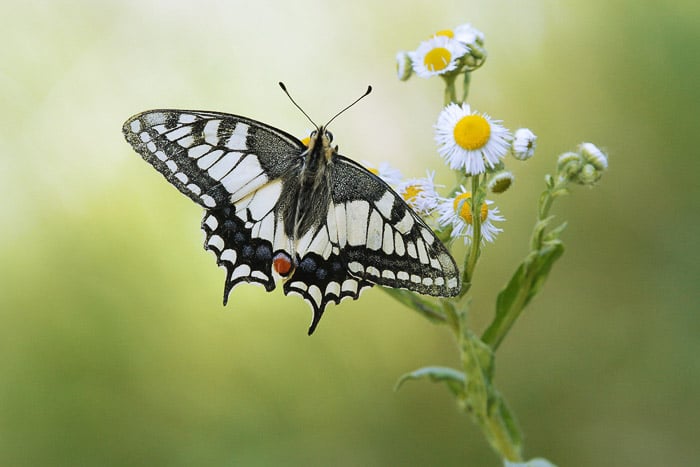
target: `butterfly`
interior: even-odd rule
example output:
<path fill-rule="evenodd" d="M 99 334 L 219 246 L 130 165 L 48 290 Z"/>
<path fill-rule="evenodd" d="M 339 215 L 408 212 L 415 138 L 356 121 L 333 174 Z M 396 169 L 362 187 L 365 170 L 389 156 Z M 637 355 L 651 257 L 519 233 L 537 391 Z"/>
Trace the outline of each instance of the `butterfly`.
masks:
<path fill-rule="evenodd" d="M 450 253 L 427 225 L 390 186 L 361 165 L 339 154 L 326 125 L 316 127 L 306 144 L 291 134 L 250 118 L 220 112 L 160 109 L 142 112 L 131 117 L 123 125 L 124 136 L 135 150 L 173 185 L 205 210 L 201 226 L 205 234 L 204 249 L 214 252 L 218 264 L 226 270 L 224 305 L 234 287 L 242 283 L 258 283 L 271 292 L 282 281 L 285 295 L 297 294 L 309 303 L 314 312 L 308 335 L 313 334 L 329 302 L 338 303 L 345 298 L 358 299 L 362 290 L 377 284 L 435 296 L 456 296 L 460 289 L 459 271 Z"/>

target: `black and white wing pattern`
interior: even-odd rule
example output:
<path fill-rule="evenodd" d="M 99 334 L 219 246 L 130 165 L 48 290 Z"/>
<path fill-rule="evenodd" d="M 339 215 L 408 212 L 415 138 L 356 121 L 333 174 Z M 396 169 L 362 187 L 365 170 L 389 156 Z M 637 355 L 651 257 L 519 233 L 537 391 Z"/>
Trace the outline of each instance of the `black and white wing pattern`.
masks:
<path fill-rule="evenodd" d="M 420 217 L 407 205 L 405 201 L 382 180 L 362 166 L 340 155 L 335 155 L 331 169 L 331 197 L 325 221 L 299 241 L 297 252 L 300 256 L 300 263 L 295 273 L 284 285 L 285 293 L 295 292 L 305 298 L 314 310 L 313 329 L 320 319 L 326 305 L 332 301 L 337 303 L 346 295 L 357 298 L 357 291 L 372 284 L 407 289 L 434 296 L 456 296 L 460 289 L 459 272 L 453 259 L 445 247 Z"/>
<path fill-rule="evenodd" d="M 153 110 L 134 115 L 123 125 L 123 132 L 127 140 L 142 157 L 183 193 L 206 209 L 201 226 L 206 236 L 204 248 L 215 253 L 219 265 L 224 267 L 227 273 L 224 294 L 224 305 L 232 289 L 241 282 L 261 283 L 269 292 L 276 287 L 272 273 L 273 249 L 286 250 L 290 249 L 290 241 L 284 232 L 277 210 L 279 206 L 283 175 L 293 173 L 299 162 L 299 156 L 306 148 L 298 139 L 278 129 L 244 117 L 209 111 Z"/>
<path fill-rule="evenodd" d="M 244 117 L 209 111 L 153 110 L 134 115 L 123 126 L 124 136 L 137 152 L 173 185 L 205 209 L 202 226 L 206 238 L 204 247 L 216 255 L 217 263 L 226 270 L 224 305 L 235 285 L 246 282 L 260 284 L 270 291 L 283 279 L 284 294 L 298 294 L 310 304 L 314 314 L 309 334 L 314 331 L 328 303 L 338 303 L 345 298 L 357 299 L 362 290 L 376 284 L 407 289 L 436 296 L 454 296 L 460 291 L 459 273 L 452 257 L 430 229 L 387 184 L 360 165 L 338 154 L 330 145 L 330 135 L 321 127 L 308 147 L 292 135 L 263 123 Z M 310 194 L 307 190 L 309 177 L 317 177 L 321 188 Z"/>
<path fill-rule="evenodd" d="M 225 207 L 290 171 L 305 147 L 297 138 L 271 126 L 243 117 L 216 112 L 202 111 L 154 110 L 134 115 L 123 125 L 124 136 L 138 153 L 179 190 L 206 209 Z"/>

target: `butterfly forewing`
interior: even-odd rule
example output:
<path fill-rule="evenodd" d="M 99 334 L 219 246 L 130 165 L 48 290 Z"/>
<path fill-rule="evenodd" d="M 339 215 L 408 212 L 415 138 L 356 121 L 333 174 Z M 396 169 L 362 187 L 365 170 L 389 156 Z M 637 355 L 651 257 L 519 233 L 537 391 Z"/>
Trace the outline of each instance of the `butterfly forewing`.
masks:
<path fill-rule="evenodd" d="M 127 140 L 144 159 L 152 165 L 183 193 L 205 208 L 223 207 L 244 197 L 269 182 L 288 172 L 298 161 L 298 157 L 305 148 L 302 143 L 292 136 L 280 130 L 248 118 L 216 112 L 198 111 L 154 110 L 135 115 L 124 124 L 123 131 Z"/>

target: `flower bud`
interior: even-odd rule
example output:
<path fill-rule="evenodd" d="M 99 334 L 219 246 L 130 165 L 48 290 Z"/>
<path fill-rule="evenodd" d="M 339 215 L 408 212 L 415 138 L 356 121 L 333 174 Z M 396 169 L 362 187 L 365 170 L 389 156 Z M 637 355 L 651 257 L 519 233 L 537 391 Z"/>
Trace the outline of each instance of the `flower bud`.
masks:
<path fill-rule="evenodd" d="M 413 70 L 411 59 L 409 53 L 404 51 L 399 51 L 396 56 L 397 66 L 397 76 L 399 80 L 404 81 L 408 80 L 412 76 Z"/>
<path fill-rule="evenodd" d="M 512 185 L 514 181 L 514 177 L 512 173 L 508 171 L 504 171 L 499 173 L 495 175 L 491 179 L 488 184 L 488 188 L 492 193 L 499 194 L 505 192 Z"/>
<path fill-rule="evenodd" d="M 559 176 L 566 179 L 582 185 L 592 185 L 600 179 L 608 165 L 607 156 L 592 143 L 583 143 L 578 147 L 579 153 L 573 153 L 571 152 L 563 154 L 559 157 L 557 167 Z"/>
<path fill-rule="evenodd" d="M 597 170 L 602 171 L 606 170 L 608 166 L 608 161 L 607 157 L 598 147 L 591 143 L 583 143 L 579 146 L 579 150 L 584 160 L 585 160 L 594 166 Z"/>
<path fill-rule="evenodd" d="M 467 71 L 473 71 L 481 67 L 484 63 L 487 57 L 487 53 L 485 49 L 479 46 L 470 47 L 469 52 L 462 57 L 461 60 L 462 64 L 465 66 Z"/>
<path fill-rule="evenodd" d="M 596 167 L 589 163 L 586 163 L 581 170 L 573 180 L 577 183 L 584 185 L 593 185 L 601 177 L 602 173 L 596 169 Z"/>
<path fill-rule="evenodd" d="M 563 173 L 567 174 L 572 175 L 576 173 L 580 170 L 583 163 L 582 157 L 578 153 L 572 152 L 568 152 L 560 155 L 557 161 L 557 171 Z"/>
<path fill-rule="evenodd" d="M 529 159 L 534 155 L 537 137 L 532 131 L 526 128 L 521 128 L 515 131 L 511 149 L 511 153 L 514 158 L 524 161 Z"/>

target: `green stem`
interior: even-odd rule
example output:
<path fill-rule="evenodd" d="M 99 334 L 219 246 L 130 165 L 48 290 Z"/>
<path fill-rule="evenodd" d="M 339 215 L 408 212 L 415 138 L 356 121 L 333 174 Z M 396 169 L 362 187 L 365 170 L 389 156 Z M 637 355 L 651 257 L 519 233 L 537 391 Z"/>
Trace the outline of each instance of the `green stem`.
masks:
<path fill-rule="evenodd" d="M 471 74 L 469 71 L 465 71 L 464 73 L 463 88 L 463 93 L 461 103 L 463 103 L 467 101 L 469 90 L 471 78 Z"/>
<path fill-rule="evenodd" d="M 537 221 L 538 224 L 545 221 L 548 217 L 554 200 L 563 193 L 566 192 L 566 182 L 559 181 L 557 184 L 552 187 L 548 187 L 541 195 Z M 531 239 L 531 250 L 538 250 L 542 248 L 545 229 L 536 227 Z"/>
<path fill-rule="evenodd" d="M 461 339 L 461 358 L 465 378 L 464 409 L 481 429 L 489 443 L 498 454 L 506 459 L 514 461 L 520 460 L 522 441 L 522 437 L 513 417 L 501 395 L 496 389 L 493 382 L 494 362 L 493 351 L 468 330 L 464 329 Z"/>
<path fill-rule="evenodd" d="M 451 74 L 447 74 L 442 77 L 445 81 L 446 85 L 444 93 L 444 106 L 446 106 L 453 102 L 457 102 L 456 89 L 455 85 L 456 75 Z"/>
<path fill-rule="evenodd" d="M 473 275 L 480 252 L 481 244 L 481 209 L 477 194 L 479 189 L 479 175 L 473 175 L 471 178 L 471 190 L 470 207 L 472 218 L 472 225 L 473 231 L 468 255 L 465 260 L 463 271 L 463 285 L 459 295 L 460 298 L 466 294 L 471 286 Z"/>
<path fill-rule="evenodd" d="M 463 321 L 460 317 L 460 315 L 456 308 L 454 303 L 449 300 L 442 300 L 444 313 L 446 317 L 446 321 L 450 327 L 456 338 L 458 342 L 462 331 Z"/>
<path fill-rule="evenodd" d="M 496 418 L 490 416 L 485 422 L 485 427 L 490 434 L 490 442 L 495 449 L 503 458 L 513 462 L 518 462 L 522 461 L 522 455 L 519 446 L 515 445 L 507 428 L 500 417 Z"/>

